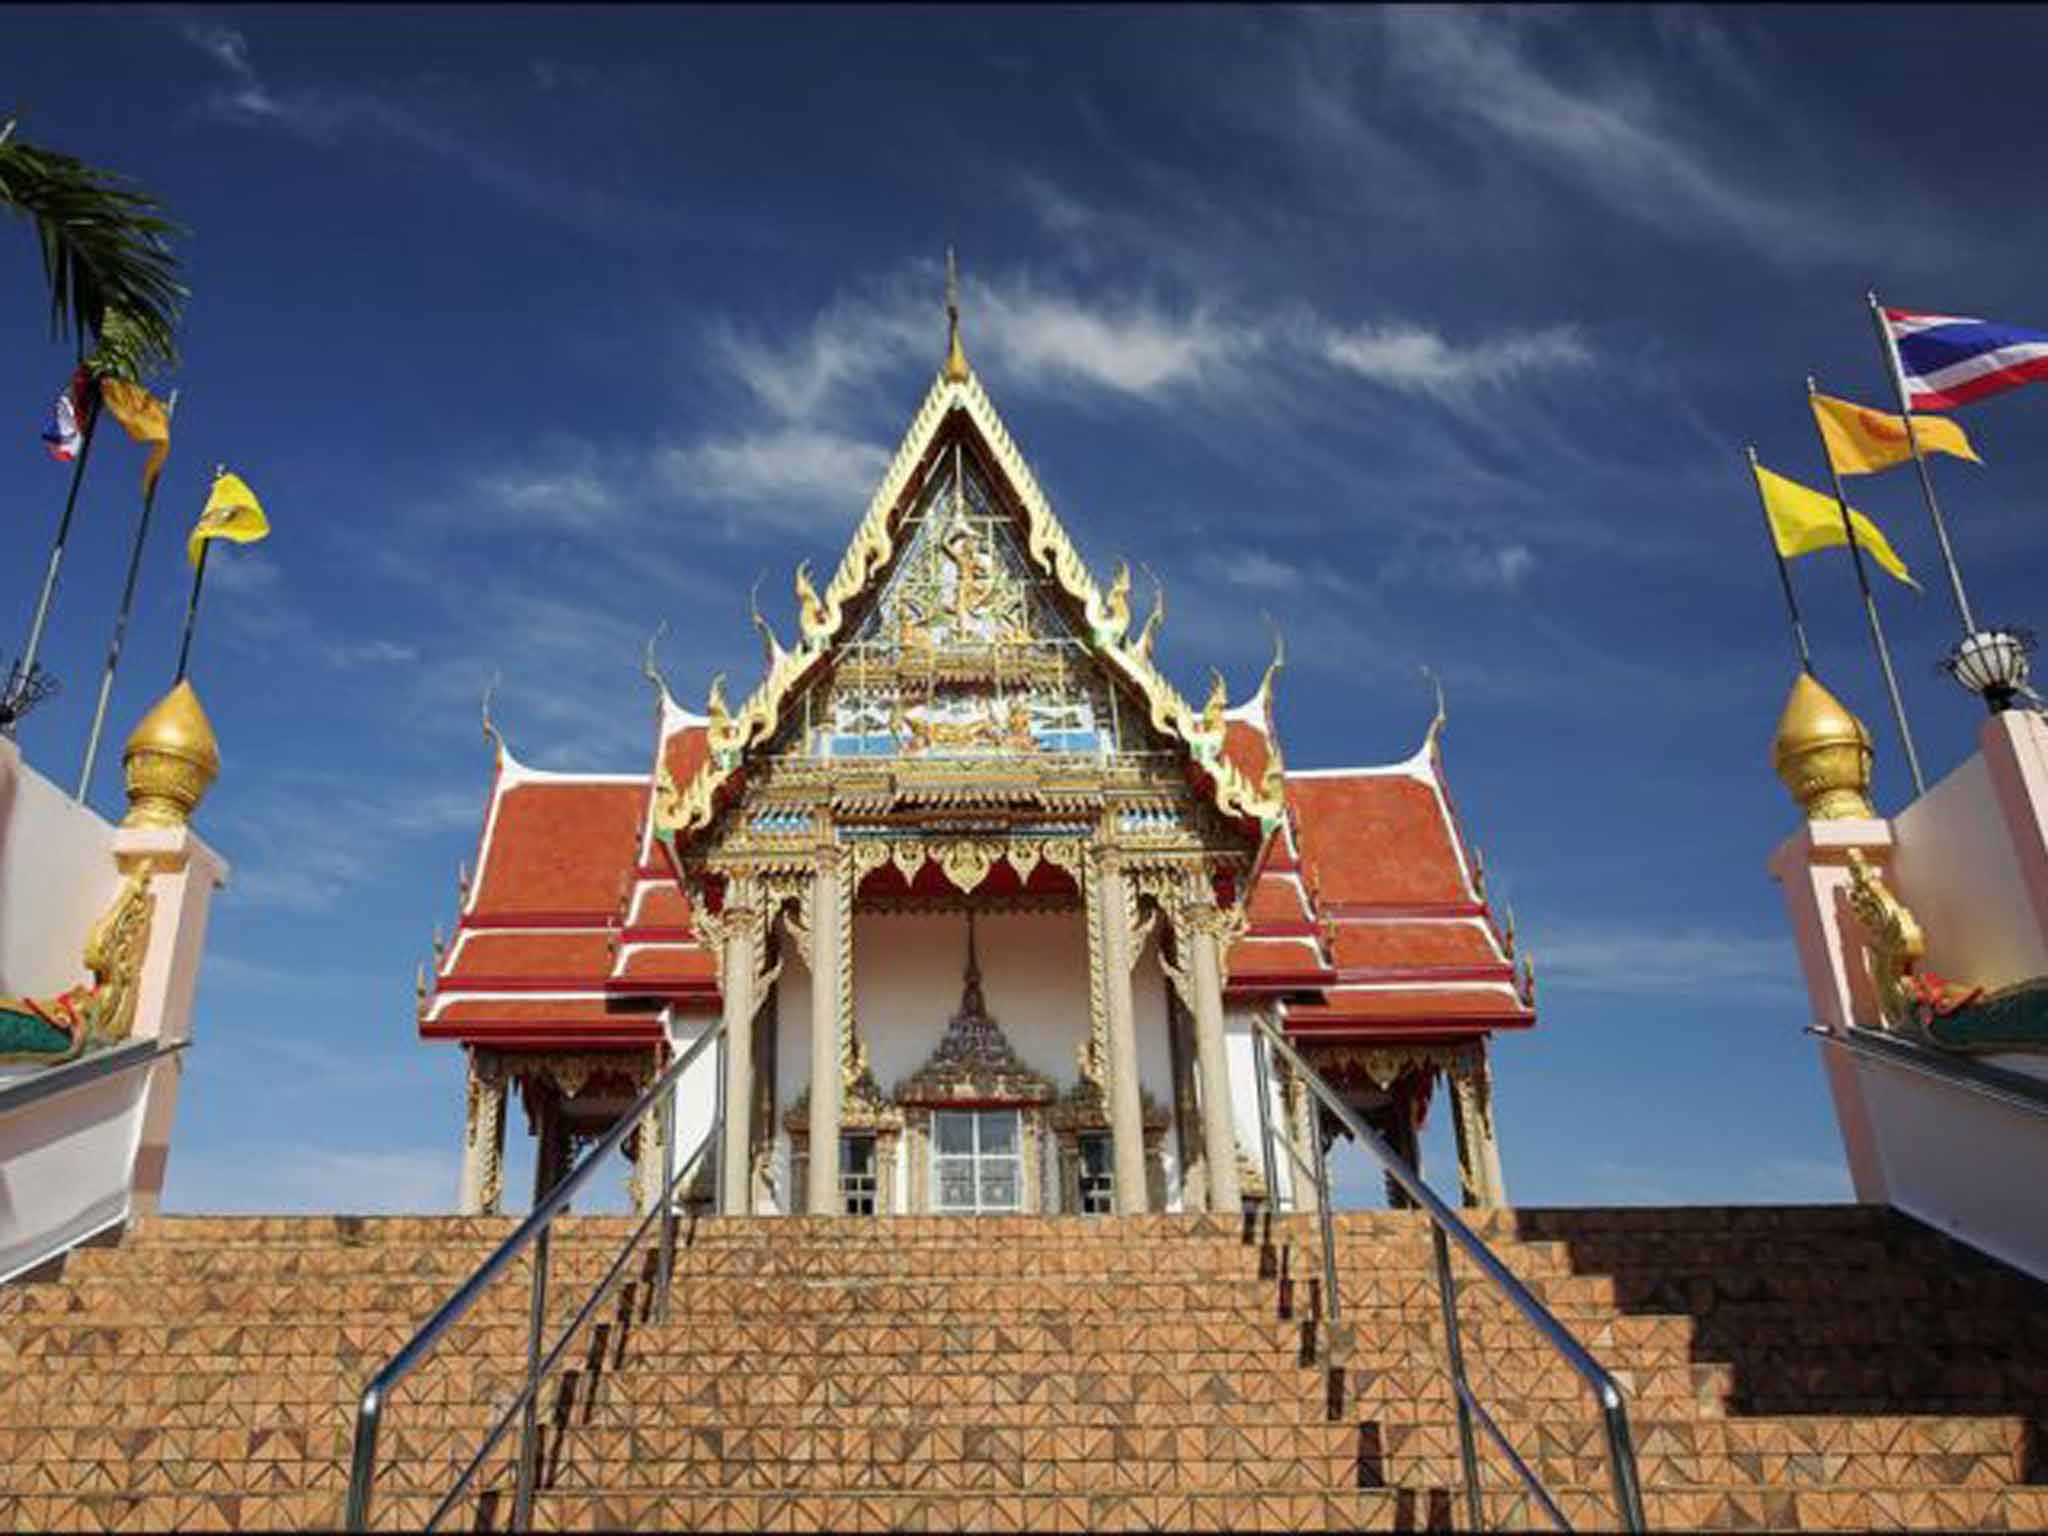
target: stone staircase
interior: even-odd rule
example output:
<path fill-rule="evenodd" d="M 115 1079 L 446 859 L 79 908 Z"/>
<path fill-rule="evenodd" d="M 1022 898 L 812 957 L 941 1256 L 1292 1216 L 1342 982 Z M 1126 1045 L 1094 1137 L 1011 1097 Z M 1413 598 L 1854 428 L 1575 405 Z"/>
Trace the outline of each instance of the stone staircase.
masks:
<path fill-rule="evenodd" d="M 1283 1218 L 1265 1246 L 1235 1222 L 1202 1218 L 702 1222 L 686 1232 L 666 1323 L 652 1320 L 649 1258 L 543 1397 L 543 1474 L 534 1523 L 550 1529 L 1103 1530 L 1427 1529 L 1463 1526 L 1465 1509 L 1426 1224 L 1404 1212 L 1339 1217 L 1345 1364 L 1334 1380 L 1318 1354 L 1319 1252 L 1310 1220 Z M 1480 1233 L 1626 1386 L 1651 1524 L 1667 1530 L 2048 1528 L 2036 1433 L 2048 1410 L 2048 1289 L 1882 1209 L 1832 1208 L 1511 1211 L 1481 1218 Z M 60 1279 L 0 1288 L 0 1528 L 45 1530 L 316 1529 L 339 1524 L 360 1387 L 513 1224 L 450 1218 L 167 1218 L 144 1223 L 119 1247 L 75 1252 Z M 527 1298 L 522 1276 L 489 1295 L 391 1403 L 380 1460 L 377 1526 L 419 1528 L 521 1378 Z M 1481 1397 L 1580 1529 L 1614 1523 L 1603 1438 L 1588 1396 L 1520 1318 L 1471 1277 L 1460 1292 L 1468 1361 Z M 627 1231 L 618 1218 L 570 1218 L 557 1232 L 552 1288 L 558 1325 L 578 1306 Z M 450 1518 L 454 1529 L 509 1525 L 513 1436 Z M 1543 1523 L 1483 1442 L 1490 1527 Z"/>

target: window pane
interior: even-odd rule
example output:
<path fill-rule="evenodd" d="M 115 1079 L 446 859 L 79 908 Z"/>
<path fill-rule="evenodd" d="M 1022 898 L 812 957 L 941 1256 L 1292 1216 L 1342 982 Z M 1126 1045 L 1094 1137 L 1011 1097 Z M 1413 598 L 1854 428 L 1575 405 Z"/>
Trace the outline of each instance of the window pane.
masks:
<path fill-rule="evenodd" d="M 983 1209 L 1015 1209 L 1019 1203 L 1019 1169 L 1014 1159 L 984 1159 L 980 1164 L 980 1204 Z"/>
<path fill-rule="evenodd" d="M 874 1171 L 876 1143 L 872 1136 L 848 1135 L 841 1139 L 841 1164 L 843 1176 L 858 1175 L 872 1175 Z"/>
<path fill-rule="evenodd" d="M 971 1112 L 941 1111 L 935 1115 L 935 1137 L 938 1150 L 943 1155 L 971 1155 L 974 1149 L 973 1137 L 974 1117 Z"/>
<path fill-rule="evenodd" d="M 1014 1155 L 1017 1149 L 1018 1117 L 1016 1111 L 989 1111 L 979 1114 L 980 1152 L 984 1155 Z"/>
<path fill-rule="evenodd" d="M 969 1159 L 942 1159 L 938 1165 L 938 1187 L 940 1208 L 956 1210 L 973 1210 L 975 1201 L 974 1165 Z"/>

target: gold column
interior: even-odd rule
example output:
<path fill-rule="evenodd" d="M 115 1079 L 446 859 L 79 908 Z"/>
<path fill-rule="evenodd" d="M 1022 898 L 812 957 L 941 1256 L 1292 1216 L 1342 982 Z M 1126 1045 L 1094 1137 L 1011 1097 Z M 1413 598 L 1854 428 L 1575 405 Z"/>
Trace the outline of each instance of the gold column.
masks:
<path fill-rule="evenodd" d="M 463 1215 L 489 1215 L 498 1212 L 502 1195 L 502 1161 L 506 1084 L 503 1075 L 482 1069 L 475 1047 L 468 1050 L 467 1106 L 459 1207 Z"/>
<path fill-rule="evenodd" d="M 806 1210 L 812 1215 L 842 1214 L 840 1162 L 843 1081 L 840 1001 L 850 962 L 846 856 L 835 846 L 822 847 L 813 879 L 809 918 L 811 974 L 811 1038 L 809 1108 L 809 1143 Z"/>
<path fill-rule="evenodd" d="M 1491 1103 L 1490 1074 L 1482 1049 L 1447 1073 L 1454 1110 L 1454 1126 L 1463 1203 L 1468 1207 L 1497 1208 L 1507 1203 Z"/>
<path fill-rule="evenodd" d="M 1227 915 L 1205 899 L 1189 899 L 1177 915 L 1176 930 L 1186 946 L 1201 1100 L 1204 1151 L 1210 1211 L 1233 1215 L 1241 1209 L 1241 1191 L 1224 1029 L 1222 979 L 1222 941 Z"/>
<path fill-rule="evenodd" d="M 1118 1214 L 1143 1214 L 1148 1205 L 1137 1047 L 1131 978 L 1132 964 L 1131 901 L 1120 857 L 1114 848 L 1101 848 L 1093 859 L 1096 915 L 1101 935 L 1099 950 L 1100 979 L 1105 993 L 1109 1053 L 1107 1094 L 1113 1144 L 1115 1196 Z"/>
<path fill-rule="evenodd" d="M 727 1215 L 752 1215 L 752 1124 L 755 1101 L 754 1024 L 764 931 L 763 914 L 753 903 L 757 893 L 736 877 L 727 885 L 726 906 L 717 918 L 723 958 L 719 968 L 725 1031 L 724 1127 L 722 1132 L 720 1166 L 721 1212 Z"/>

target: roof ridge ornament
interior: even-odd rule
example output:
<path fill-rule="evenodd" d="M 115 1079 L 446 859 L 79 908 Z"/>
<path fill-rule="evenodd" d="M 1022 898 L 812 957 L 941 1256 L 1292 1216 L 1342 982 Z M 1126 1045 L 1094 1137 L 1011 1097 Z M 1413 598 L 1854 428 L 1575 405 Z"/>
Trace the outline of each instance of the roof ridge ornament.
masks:
<path fill-rule="evenodd" d="M 492 699 L 502 680 L 502 673 L 494 671 L 491 680 L 484 690 L 481 701 L 481 723 L 484 740 L 494 746 L 497 759 L 501 765 L 508 760 L 516 761 L 502 732 L 494 720 L 491 709 Z"/>
<path fill-rule="evenodd" d="M 1130 646 L 1133 655 L 1144 661 L 1149 661 L 1165 614 L 1165 591 L 1163 583 L 1148 563 L 1140 562 L 1140 569 L 1153 585 L 1153 606 L 1136 639 Z"/>
<path fill-rule="evenodd" d="M 1419 666 L 1420 673 L 1430 682 L 1435 694 L 1435 712 L 1426 732 L 1422 747 L 1422 751 L 1433 753 L 1439 750 L 1440 737 L 1447 720 L 1447 708 L 1444 690 L 1440 678 L 1427 664 Z"/>
<path fill-rule="evenodd" d="M 959 319 L 960 313 L 958 271 L 954 250 L 949 243 L 946 256 L 946 307 L 948 318 L 948 349 L 943 370 L 943 378 L 949 382 L 965 382 L 972 372 L 961 341 Z"/>
<path fill-rule="evenodd" d="M 673 700 L 673 693 L 659 665 L 657 658 L 657 648 L 668 628 L 668 620 L 661 619 L 647 641 L 643 654 L 642 671 L 643 678 L 656 689 L 658 702 Z"/>
<path fill-rule="evenodd" d="M 757 577 L 749 594 L 749 611 L 750 619 L 763 644 L 765 663 L 771 673 L 788 653 L 784 649 L 769 622 L 761 613 L 758 601 L 760 588 L 767 575 L 764 570 Z"/>

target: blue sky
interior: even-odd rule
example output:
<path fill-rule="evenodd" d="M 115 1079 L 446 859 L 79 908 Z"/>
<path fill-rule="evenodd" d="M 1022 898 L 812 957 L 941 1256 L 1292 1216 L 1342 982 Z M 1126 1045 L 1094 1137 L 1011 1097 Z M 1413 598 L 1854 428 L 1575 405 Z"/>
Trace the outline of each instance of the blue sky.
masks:
<path fill-rule="evenodd" d="M 1218 664 L 1242 696 L 1265 663 L 1264 609 L 1290 638 L 1280 717 L 1295 766 L 1389 761 L 1414 747 L 1431 708 L 1421 664 L 1445 680 L 1453 792 L 1539 963 L 1542 1026 L 1498 1051 L 1499 1117 L 1511 1192 L 1520 1203 L 1839 1198 L 1847 1188 L 1767 855 L 1795 821 L 1766 757 L 1792 660 L 1740 445 L 1809 482 L 1821 472 L 1801 379 L 1879 404 L 1886 388 L 1861 296 L 2048 327 L 2030 157 L 2048 17 L 2036 11 L 1058 11 L 268 10 L 17 10 L 7 52 L 24 134 L 139 176 L 194 230 L 177 437 L 113 721 L 124 731 L 168 680 L 185 585 L 177 542 L 221 459 L 264 495 L 276 534 L 215 562 L 195 670 L 227 761 L 201 825 L 236 868 L 216 911 L 167 1195 L 180 1208 L 443 1208 L 452 1198 L 460 1095 L 457 1053 L 413 1038 L 412 974 L 472 852 L 489 770 L 476 701 L 501 672 L 496 712 L 522 758 L 546 766 L 641 770 L 651 722 L 638 651 L 661 619 L 668 675 L 694 702 L 712 672 L 759 666 L 745 595 L 758 575 L 786 633 L 790 568 L 834 559 L 940 358 L 942 250 L 960 247 L 969 353 L 1066 522 L 1099 570 L 1126 554 L 1166 580 L 1165 664 L 1191 686 Z M 2048 395 L 2030 389 L 1967 410 L 1986 467 L 1936 466 L 1974 602 L 1985 617 L 2037 620 Z M 24 627 L 64 481 L 34 439 L 68 358 L 44 333 L 34 248 L 18 227 L 0 243 L 0 380 L 19 431 L 0 475 L 0 607 Z M 137 450 L 113 439 L 97 454 L 45 657 L 69 686 L 22 731 L 30 761 L 64 784 L 75 776 L 133 514 Z M 1937 776 L 1969 751 L 1981 708 L 1933 671 L 1955 630 L 1913 484 L 1897 473 L 1858 489 L 1929 591 L 1882 593 L 1924 759 Z M 1879 799 L 1896 808 L 1906 782 L 1840 555 L 1797 567 L 1823 674 L 1879 735 Z M 1931 94 L 1966 78 L 1973 110 L 1955 134 L 1926 133 Z M 118 812 L 118 768 L 105 764 L 94 801 Z"/>

